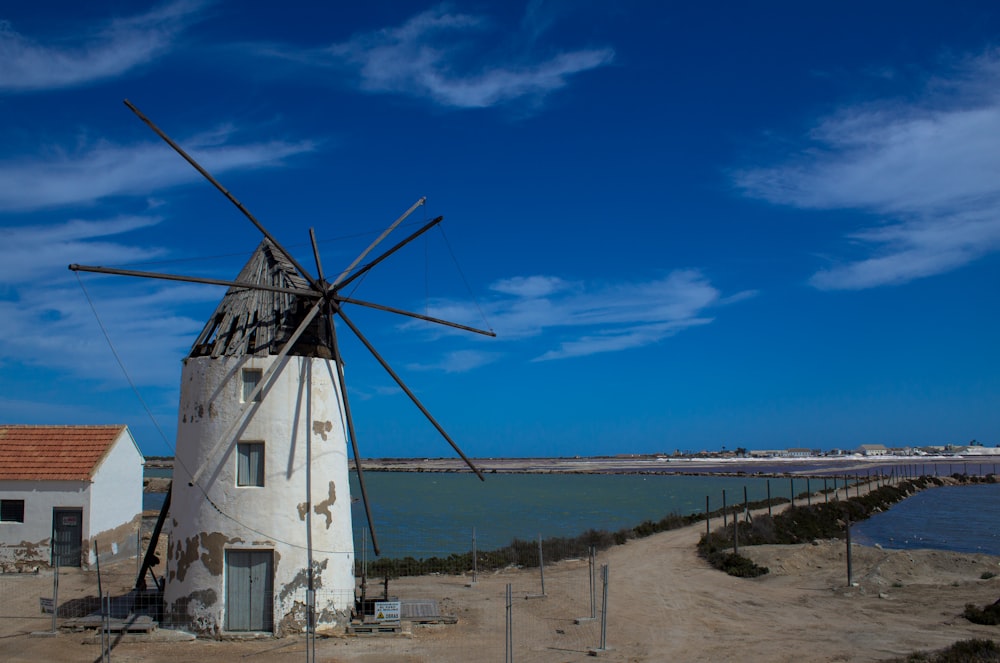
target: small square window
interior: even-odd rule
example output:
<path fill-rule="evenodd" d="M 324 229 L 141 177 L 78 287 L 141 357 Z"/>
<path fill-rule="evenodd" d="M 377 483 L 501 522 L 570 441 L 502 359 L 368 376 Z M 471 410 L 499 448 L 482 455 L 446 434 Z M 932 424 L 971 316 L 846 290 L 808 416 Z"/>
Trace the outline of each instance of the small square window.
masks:
<path fill-rule="evenodd" d="M 24 500 L 13 500 L 5 499 L 0 501 L 0 522 L 11 522 L 24 523 Z"/>
<path fill-rule="evenodd" d="M 265 459 L 263 442 L 239 442 L 237 450 L 237 486 L 264 486 L 264 475 Z"/>
<path fill-rule="evenodd" d="M 261 381 L 263 372 L 262 369 L 244 368 L 242 371 L 242 402 L 251 402 L 251 396 Z M 261 402 L 261 394 L 259 391 L 253 399 L 253 402 Z"/>

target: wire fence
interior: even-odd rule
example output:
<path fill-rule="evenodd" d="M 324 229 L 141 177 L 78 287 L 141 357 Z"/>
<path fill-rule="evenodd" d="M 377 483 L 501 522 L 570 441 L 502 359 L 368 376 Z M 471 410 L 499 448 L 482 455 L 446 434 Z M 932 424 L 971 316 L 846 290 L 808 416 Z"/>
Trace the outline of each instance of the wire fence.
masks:
<path fill-rule="evenodd" d="M 477 660 L 551 661 L 556 652 L 586 654 L 602 647 L 602 621 L 607 615 L 601 603 L 602 589 L 600 558 L 596 553 L 593 559 L 578 559 L 527 569 L 514 566 L 478 574 L 474 581 L 471 573 L 390 579 L 387 589 L 383 580 L 369 583 L 367 597 L 371 602 L 387 598 L 434 606 L 432 613 L 401 620 L 397 631 L 403 638 L 377 638 L 377 644 L 358 644 L 375 649 L 390 660 L 411 655 L 425 637 L 433 642 L 434 651 L 460 659 L 474 641 Z M 4 598 L 0 613 L 0 639 L 44 633 L 92 632 L 91 640 L 113 656 L 112 643 L 119 642 L 124 631 L 142 632 L 143 616 L 152 612 L 142 595 L 134 591 L 134 564 L 124 561 L 98 574 L 95 570 L 63 568 L 20 574 L 0 574 L 0 593 Z M 322 613 L 322 606 L 361 596 L 360 578 L 356 589 L 316 589 L 314 596 L 317 613 Z M 336 635 L 339 641 L 346 630 L 343 625 L 327 630 L 316 628 L 321 650 L 326 635 Z M 169 617 L 158 620 L 158 629 L 183 629 L 189 625 L 170 622 Z M 311 605 L 307 590 L 301 589 L 295 593 L 296 604 Z M 308 640 L 310 633 L 303 632 L 298 635 Z"/>
<path fill-rule="evenodd" d="M 359 554 L 355 587 L 296 588 L 291 600 L 304 611 L 315 610 L 313 617 L 302 620 L 301 636 L 343 635 L 349 623 L 327 606 L 356 605 L 355 625 L 376 621 L 367 611 L 376 600 L 397 600 L 428 608 L 402 617 L 398 632 L 419 637 L 378 638 L 377 651 L 390 659 L 416 655 L 416 660 L 433 660 L 420 655 L 421 640 L 433 641 L 434 650 L 458 660 L 474 641 L 476 660 L 548 661 L 596 652 L 615 645 L 607 642 L 607 623 L 616 617 L 607 611 L 606 595 L 614 592 L 614 570 L 608 568 L 604 550 L 617 542 L 611 532 L 589 532 L 573 539 L 515 540 L 499 550 L 477 551 L 475 531 L 470 532 L 468 552 L 426 551 L 420 557 L 378 561 Z M 137 559 L 122 559 L 98 569 L 63 568 L 0 574 L 0 639 L 36 633 L 96 629 L 110 620 L 126 622 L 144 614 L 160 628 L 185 630 L 190 624 L 174 622 L 159 612 L 156 593 L 135 592 Z M 799 505 L 846 499 L 868 488 L 893 483 L 906 476 L 922 473 L 916 464 L 892 474 L 861 474 L 849 476 L 775 478 Z M 672 525 L 696 524 L 715 527 L 741 515 L 746 508 L 767 508 L 772 503 L 747 505 L 744 494 L 706 496 L 706 511 Z M 387 541 L 395 533 L 382 532 Z M 991 474 L 991 463 L 983 474 Z M 628 531 L 639 532 L 641 525 Z"/>

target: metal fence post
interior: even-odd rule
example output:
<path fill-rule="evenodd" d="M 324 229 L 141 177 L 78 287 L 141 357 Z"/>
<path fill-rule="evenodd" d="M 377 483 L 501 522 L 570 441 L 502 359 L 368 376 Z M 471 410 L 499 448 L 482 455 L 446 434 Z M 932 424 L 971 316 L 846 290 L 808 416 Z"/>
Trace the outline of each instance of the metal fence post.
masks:
<path fill-rule="evenodd" d="M 513 663 L 512 615 L 512 585 L 508 583 L 506 588 L 505 627 L 505 663 Z"/>
<path fill-rule="evenodd" d="M 474 526 L 472 529 L 472 582 L 474 585 L 477 581 L 477 552 L 476 529 Z"/>
<path fill-rule="evenodd" d="M 541 593 L 542 597 L 546 595 L 545 589 L 544 568 L 544 563 L 542 543 L 542 537 L 540 533 L 538 535 L 538 544 L 539 566 L 540 571 Z"/>
<path fill-rule="evenodd" d="M 607 609 L 608 587 L 608 563 L 602 564 L 602 578 L 603 586 L 602 609 L 600 647 L 599 649 L 603 651 L 607 649 L 606 643 L 607 621 Z"/>
<path fill-rule="evenodd" d="M 851 538 L 851 521 L 848 515 L 846 523 L 847 568 L 847 575 L 848 587 L 853 586 L 852 553 Z"/>
<path fill-rule="evenodd" d="M 597 578 L 595 577 L 597 574 L 597 546 L 590 546 L 590 619 L 597 619 Z"/>
<path fill-rule="evenodd" d="M 306 641 L 305 645 L 306 661 L 308 663 L 316 661 L 315 652 L 316 619 L 316 591 L 312 586 L 312 580 L 310 576 L 309 586 L 306 590 Z"/>
<path fill-rule="evenodd" d="M 738 544 L 738 520 L 734 512 L 733 523 L 733 555 L 739 555 Z"/>
<path fill-rule="evenodd" d="M 54 635 L 57 631 L 57 621 L 59 601 L 58 600 L 59 572 L 59 559 L 58 555 L 53 555 L 54 559 L 53 572 L 53 600 L 52 623 L 52 632 Z"/>
<path fill-rule="evenodd" d="M 106 661 L 110 663 L 111 659 L 111 597 L 110 592 L 106 592 L 101 602 L 102 606 L 102 661 Z"/>

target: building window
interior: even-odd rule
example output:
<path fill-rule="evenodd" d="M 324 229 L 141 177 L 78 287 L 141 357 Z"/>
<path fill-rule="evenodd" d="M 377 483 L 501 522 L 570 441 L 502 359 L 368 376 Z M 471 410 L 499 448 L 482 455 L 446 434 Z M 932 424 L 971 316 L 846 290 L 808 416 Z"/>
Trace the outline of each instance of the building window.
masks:
<path fill-rule="evenodd" d="M 0 522 L 11 522 L 24 523 L 24 500 L 15 500 L 5 499 L 0 501 Z"/>
<path fill-rule="evenodd" d="M 242 371 L 242 402 L 250 402 L 252 394 L 262 379 L 262 369 L 244 368 Z M 261 394 L 259 391 L 253 399 L 253 402 L 260 402 L 261 398 Z"/>
<path fill-rule="evenodd" d="M 239 442 L 237 458 L 237 486 L 264 486 L 264 442 Z"/>

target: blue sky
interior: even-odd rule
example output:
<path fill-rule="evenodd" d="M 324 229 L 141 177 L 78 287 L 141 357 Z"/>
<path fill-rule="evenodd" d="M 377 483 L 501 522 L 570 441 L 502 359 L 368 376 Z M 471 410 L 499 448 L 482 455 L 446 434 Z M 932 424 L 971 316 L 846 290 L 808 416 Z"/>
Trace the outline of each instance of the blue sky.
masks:
<path fill-rule="evenodd" d="M 730 448 L 851 447 L 862 444 L 1000 443 L 1000 351 L 997 344 L 1000 229 L 1000 8 L 994 3 L 834 3 L 467 2 L 283 3 L 183 0 L 175 2 L 7 3 L 0 11 L 0 142 L 0 420 L 11 423 L 129 423 L 145 454 L 172 454 L 181 362 L 223 292 L 220 288 L 68 272 L 71 262 L 233 279 L 261 237 L 250 223 L 121 103 L 127 97 L 204 165 L 309 267 L 313 264 L 307 229 L 315 228 L 327 273 L 347 266 L 386 226 L 422 195 L 428 200 L 397 232 L 399 238 L 439 214 L 444 223 L 371 272 L 354 296 L 496 330 L 496 340 L 458 333 L 379 311 L 357 310 L 353 317 L 469 456 L 580 455 Z M 343 331 L 348 383 L 364 456 L 443 456 L 452 452 L 370 356 Z"/>

